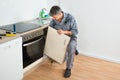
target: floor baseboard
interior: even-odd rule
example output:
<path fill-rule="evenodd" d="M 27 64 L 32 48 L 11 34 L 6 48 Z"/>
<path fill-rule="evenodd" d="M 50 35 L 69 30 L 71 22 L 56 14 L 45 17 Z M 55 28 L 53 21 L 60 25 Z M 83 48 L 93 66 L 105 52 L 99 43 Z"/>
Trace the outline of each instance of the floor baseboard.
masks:
<path fill-rule="evenodd" d="M 109 56 L 97 55 L 99 54 L 85 52 L 81 51 L 79 51 L 79 54 L 92 57 L 105 60 L 110 62 L 119 63 L 120 63 L 120 60 L 114 58 Z"/>

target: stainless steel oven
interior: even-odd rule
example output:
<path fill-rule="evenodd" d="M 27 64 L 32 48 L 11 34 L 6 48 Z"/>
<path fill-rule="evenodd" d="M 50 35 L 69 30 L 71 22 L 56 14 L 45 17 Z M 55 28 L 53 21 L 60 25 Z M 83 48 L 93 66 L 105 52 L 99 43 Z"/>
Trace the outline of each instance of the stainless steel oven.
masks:
<path fill-rule="evenodd" d="M 34 62 L 42 57 L 43 57 L 43 53 L 45 41 L 45 37 L 43 36 L 44 35 L 37 37 L 33 39 L 29 40 L 25 42 L 23 42 L 23 68 L 24 68 Z"/>
<path fill-rule="evenodd" d="M 43 52 L 45 44 L 46 37 L 47 33 L 47 28 L 41 29 L 38 28 L 38 29 L 31 31 L 33 32 L 28 32 L 27 34 L 23 34 L 21 35 L 23 40 L 23 68 L 24 68 L 36 61 L 42 57 L 43 57 Z"/>

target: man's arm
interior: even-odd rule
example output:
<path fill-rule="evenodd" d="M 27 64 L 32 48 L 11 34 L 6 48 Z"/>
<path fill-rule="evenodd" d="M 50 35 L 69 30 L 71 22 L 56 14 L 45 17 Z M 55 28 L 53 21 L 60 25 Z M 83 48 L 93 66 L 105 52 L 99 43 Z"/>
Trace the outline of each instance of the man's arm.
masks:
<path fill-rule="evenodd" d="M 60 29 L 56 31 L 60 34 L 72 35 L 73 34 L 72 31 L 66 31 L 68 30 L 65 31 L 61 29 Z"/>
<path fill-rule="evenodd" d="M 67 24 L 62 26 L 66 27 L 69 26 L 70 28 L 70 30 L 65 30 L 59 29 L 58 32 L 60 34 L 65 34 L 70 36 L 74 36 L 78 34 L 78 30 L 76 22 L 74 18 L 73 17 L 69 19 L 71 20 L 68 22 L 67 21 L 68 25 Z"/>

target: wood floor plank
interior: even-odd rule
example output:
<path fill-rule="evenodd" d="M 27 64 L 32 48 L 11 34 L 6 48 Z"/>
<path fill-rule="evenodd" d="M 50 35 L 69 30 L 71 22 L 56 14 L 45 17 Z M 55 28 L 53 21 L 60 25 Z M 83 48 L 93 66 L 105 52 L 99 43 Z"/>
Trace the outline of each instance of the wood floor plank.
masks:
<path fill-rule="evenodd" d="M 32 72 L 28 75 L 24 77 L 24 80 L 120 80 L 120 64 L 115 63 L 106 61 L 99 59 L 94 58 L 82 55 L 77 55 L 79 56 L 75 56 L 74 65 L 73 70 L 72 68 L 72 73 L 71 77 L 66 79 L 66 78 L 63 77 L 64 72 L 66 63 L 62 64 L 55 63 L 51 64 L 49 60 L 40 66 L 34 71 Z"/>

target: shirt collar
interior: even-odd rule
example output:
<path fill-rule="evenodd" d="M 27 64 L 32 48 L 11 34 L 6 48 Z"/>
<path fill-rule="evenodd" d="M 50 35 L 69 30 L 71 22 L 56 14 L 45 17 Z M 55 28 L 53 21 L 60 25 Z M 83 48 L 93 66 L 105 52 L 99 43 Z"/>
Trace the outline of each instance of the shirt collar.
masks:
<path fill-rule="evenodd" d="M 63 13 L 63 17 L 61 23 L 64 23 L 66 19 L 67 15 L 66 13 L 62 12 Z"/>

